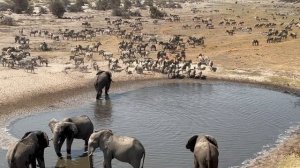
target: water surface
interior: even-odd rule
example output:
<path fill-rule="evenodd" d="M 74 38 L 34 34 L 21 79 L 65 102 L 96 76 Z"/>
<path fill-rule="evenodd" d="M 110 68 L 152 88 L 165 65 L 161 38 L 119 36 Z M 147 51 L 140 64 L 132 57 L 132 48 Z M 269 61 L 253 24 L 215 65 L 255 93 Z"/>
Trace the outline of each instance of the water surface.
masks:
<path fill-rule="evenodd" d="M 19 119 L 13 122 L 9 127 L 11 134 L 19 138 L 28 130 L 42 130 L 52 135 L 47 125 L 49 120 L 53 118 L 61 119 L 69 116 L 88 115 L 94 123 L 96 129 L 107 128 L 112 129 L 117 135 L 130 135 L 140 140 L 146 149 L 145 167 L 152 168 L 186 168 L 193 167 L 193 154 L 185 149 L 185 144 L 190 137 L 196 134 L 210 134 L 218 140 L 220 155 L 220 168 L 235 166 L 240 166 L 242 162 L 252 157 L 266 145 L 275 143 L 279 135 L 284 133 L 289 127 L 297 125 L 300 120 L 300 113 L 299 98 L 278 92 L 264 89 L 235 84 L 172 83 L 143 88 L 118 94 L 111 94 L 111 100 L 94 101 L 69 108 L 53 110 Z M 47 167 L 67 167 L 78 168 L 89 167 L 87 157 L 79 157 L 83 152 L 83 141 L 75 139 L 72 149 L 72 160 L 61 160 L 56 158 L 52 143 L 45 153 Z M 94 156 L 93 163 L 95 167 L 102 167 L 103 155 L 98 149 Z M 122 168 L 131 168 L 126 164 L 113 159 L 113 167 Z M 6 162 L 1 162 L 0 167 L 7 167 Z M 4 158 L 5 151 L 0 151 L 0 157 Z M 65 146 L 63 146 L 63 154 L 66 155 Z"/>

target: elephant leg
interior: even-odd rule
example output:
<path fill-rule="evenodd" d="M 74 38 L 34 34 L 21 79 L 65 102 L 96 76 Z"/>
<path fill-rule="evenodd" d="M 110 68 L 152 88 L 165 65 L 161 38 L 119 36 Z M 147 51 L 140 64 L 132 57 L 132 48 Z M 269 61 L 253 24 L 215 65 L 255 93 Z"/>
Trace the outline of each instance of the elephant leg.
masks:
<path fill-rule="evenodd" d="M 44 155 L 44 150 L 40 150 L 42 151 L 38 152 L 37 159 L 36 157 L 38 164 L 38 166 L 41 168 L 45 168 Z"/>
<path fill-rule="evenodd" d="M 106 85 L 105 88 L 105 95 L 108 96 L 108 94 L 110 87 L 110 83 Z"/>
<path fill-rule="evenodd" d="M 70 155 L 71 155 L 71 148 L 73 140 L 73 137 L 68 137 L 67 140 L 67 154 Z"/>
<path fill-rule="evenodd" d="M 104 163 L 103 161 L 104 165 L 104 168 L 112 168 L 111 163 L 112 157 L 110 155 L 106 154 L 104 154 Z"/>
<path fill-rule="evenodd" d="M 85 140 L 84 151 L 86 152 L 88 149 L 88 140 Z"/>
<path fill-rule="evenodd" d="M 132 165 L 133 168 L 140 168 L 140 160 L 135 160 L 131 162 L 130 165 Z"/>
<path fill-rule="evenodd" d="M 196 158 L 194 160 L 194 167 L 197 168 L 207 168 L 203 166 L 205 165 L 200 166 Z"/>
<path fill-rule="evenodd" d="M 34 157 L 30 162 L 31 168 L 36 168 L 36 161 Z"/>
<path fill-rule="evenodd" d="M 98 89 L 96 100 L 97 98 L 99 100 L 101 97 L 102 93 L 102 89 Z"/>

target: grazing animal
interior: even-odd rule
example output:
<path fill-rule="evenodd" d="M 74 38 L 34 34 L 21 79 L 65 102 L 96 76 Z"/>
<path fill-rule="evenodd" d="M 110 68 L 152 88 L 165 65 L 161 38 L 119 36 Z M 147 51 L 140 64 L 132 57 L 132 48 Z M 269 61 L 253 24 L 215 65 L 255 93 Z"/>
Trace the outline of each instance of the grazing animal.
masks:
<path fill-rule="evenodd" d="M 259 45 L 259 41 L 256 39 L 255 38 L 252 42 L 253 47 L 254 46 L 258 46 Z"/>

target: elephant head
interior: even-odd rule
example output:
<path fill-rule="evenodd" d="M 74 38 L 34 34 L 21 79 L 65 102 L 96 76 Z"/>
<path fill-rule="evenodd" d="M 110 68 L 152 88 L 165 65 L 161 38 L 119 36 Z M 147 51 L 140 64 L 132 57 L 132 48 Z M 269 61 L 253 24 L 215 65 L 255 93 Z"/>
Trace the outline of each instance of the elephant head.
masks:
<path fill-rule="evenodd" d="M 38 140 L 38 143 L 39 147 L 44 149 L 45 148 L 49 147 L 49 139 L 46 133 L 41 131 L 29 131 L 31 132 L 26 132 L 22 138 L 20 139 L 25 139 L 29 134 L 34 133 L 36 136 Z"/>
<path fill-rule="evenodd" d="M 189 139 L 186 145 L 186 148 L 191 150 L 191 152 L 194 152 L 194 148 L 197 141 L 198 135 L 195 135 Z"/>
<path fill-rule="evenodd" d="M 93 155 L 93 151 L 94 152 L 96 148 L 100 147 L 101 151 L 102 150 L 107 148 L 107 142 L 108 140 L 113 134 L 112 130 L 106 129 L 105 130 L 97 131 L 96 131 L 92 134 L 91 135 L 88 142 L 88 154 L 89 156 Z"/>
<path fill-rule="evenodd" d="M 53 119 L 49 122 L 49 126 L 53 134 L 53 143 L 55 151 L 58 157 L 60 157 L 62 156 L 61 152 L 61 148 L 66 138 L 68 139 L 66 140 L 69 141 L 73 141 L 74 135 L 75 137 L 78 132 L 78 130 L 75 124 L 70 122 L 61 121 L 55 120 L 57 119 Z M 72 142 L 68 143 L 66 144 L 71 146 Z M 67 152 L 69 155 L 71 151 L 67 151 Z M 67 147 L 67 149 L 70 149 L 72 147 Z"/>
<path fill-rule="evenodd" d="M 186 145 L 186 148 L 191 150 L 191 152 L 194 152 L 194 148 L 196 143 L 197 143 L 198 135 L 195 135 L 189 139 Z M 210 143 L 214 145 L 218 148 L 218 145 L 216 139 L 209 135 L 205 135 L 204 138 Z"/>

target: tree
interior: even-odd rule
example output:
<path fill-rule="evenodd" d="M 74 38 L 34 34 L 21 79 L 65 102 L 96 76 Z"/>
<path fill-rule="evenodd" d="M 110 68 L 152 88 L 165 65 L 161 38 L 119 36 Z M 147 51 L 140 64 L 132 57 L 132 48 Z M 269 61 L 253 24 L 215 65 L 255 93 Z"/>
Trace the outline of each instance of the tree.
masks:
<path fill-rule="evenodd" d="M 6 1 L 9 5 L 10 7 L 11 5 L 11 9 L 16 13 L 20 13 L 19 14 L 23 12 L 21 11 L 27 11 L 30 6 L 28 0 L 8 0 Z"/>
<path fill-rule="evenodd" d="M 62 2 L 63 1 L 57 0 L 52 0 L 50 3 L 50 7 L 49 7 L 51 12 L 53 12 L 51 13 L 59 18 L 62 18 L 64 14 L 66 11 L 64 6 Z"/>
<path fill-rule="evenodd" d="M 124 3 L 124 9 L 127 10 L 131 8 L 132 4 L 133 3 L 129 0 L 125 0 Z"/>

